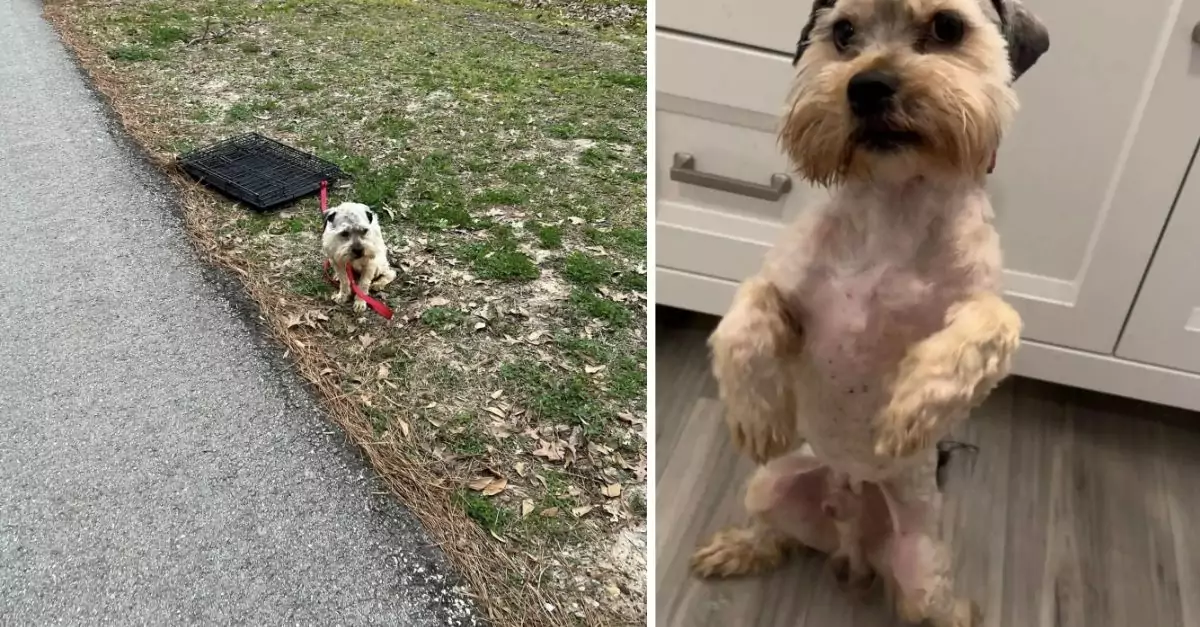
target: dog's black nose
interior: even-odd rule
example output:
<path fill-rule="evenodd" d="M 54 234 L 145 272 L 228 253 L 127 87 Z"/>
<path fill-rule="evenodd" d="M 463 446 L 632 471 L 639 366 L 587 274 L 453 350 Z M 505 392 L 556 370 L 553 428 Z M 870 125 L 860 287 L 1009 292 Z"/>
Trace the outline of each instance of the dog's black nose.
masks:
<path fill-rule="evenodd" d="M 356 244 L 351 247 L 352 254 L 356 257 L 360 257 L 363 253 L 364 249 L 362 245 Z"/>
<path fill-rule="evenodd" d="M 853 76 L 847 84 L 847 95 L 851 110 L 857 117 L 869 117 L 881 114 L 889 108 L 898 88 L 898 78 L 893 74 L 879 70 L 866 70 Z"/>

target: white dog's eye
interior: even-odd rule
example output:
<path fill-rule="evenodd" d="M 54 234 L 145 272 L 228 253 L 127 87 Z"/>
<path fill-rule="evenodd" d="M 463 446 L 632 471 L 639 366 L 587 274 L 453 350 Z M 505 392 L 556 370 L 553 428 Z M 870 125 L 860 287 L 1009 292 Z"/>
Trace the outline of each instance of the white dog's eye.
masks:
<path fill-rule="evenodd" d="M 344 231 L 340 234 L 343 239 L 349 239 L 350 235 L 349 231 Z"/>

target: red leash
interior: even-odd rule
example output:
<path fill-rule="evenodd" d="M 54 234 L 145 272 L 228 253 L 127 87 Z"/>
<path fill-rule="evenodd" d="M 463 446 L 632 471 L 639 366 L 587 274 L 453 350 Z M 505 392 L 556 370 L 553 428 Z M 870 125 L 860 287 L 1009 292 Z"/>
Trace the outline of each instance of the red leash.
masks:
<path fill-rule="evenodd" d="M 392 310 L 385 304 L 371 297 L 359 287 L 354 278 L 351 262 L 346 263 L 346 275 L 353 293 L 379 315 L 387 320 L 391 320 L 393 316 Z M 327 210 L 328 201 L 327 194 L 328 182 L 322 180 L 320 190 L 320 209 L 323 215 Z M 331 285 L 335 285 L 330 262 L 327 258 L 324 263 L 323 271 L 326 279 Z"/>

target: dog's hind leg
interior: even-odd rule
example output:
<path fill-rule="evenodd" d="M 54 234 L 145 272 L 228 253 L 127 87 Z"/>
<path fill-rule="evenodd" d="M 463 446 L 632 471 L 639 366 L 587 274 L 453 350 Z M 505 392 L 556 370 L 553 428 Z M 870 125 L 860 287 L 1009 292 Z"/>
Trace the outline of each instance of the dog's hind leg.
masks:
<path fill-rule="evenodd" d="M 832 518 L 826 515 L 823 504 L 829 493 L 830 471 L 813 457 L 806 447 L 802 447 L 759 468 L 747 483 L 745 503 L 751 522 L 744 526 L 730 528 L 717 533 L 693 555 L 692 570 L 701 577 L 731 577 L 761 573 L 778 567 L 790 550 L 804 546 L 826 553 L 833 553 L 838 547 L 838 539 Z"/>
<path fill-rule="evenodd" d="M 983 401 L 995 386 L 1010 373 L 1012 358 L 1019 344 L 1021 321 L 1016 311 L 996 294 L 985 292 L 956 304 L 948 310 L 945 327 L 911 347 L 899 367 L 894 381 L 890 403 L 880 414 L 876 422 L 875 453 L 882 456 L 904 457 L 931 446 L 954 426 L 949 422 L 964 419 L 969 410 Z"/>
<path fill-rule="evenodd" d="M 380 272 L 376 277 L 371 284 L 371 289 L 375 291 L 379 291 L 396 279 L 396 273 L 394 269 L 385 263 Z"/>
<path fill-rule="evenodd" d="M 753 277 L 742 284 L 731 307 L 709 339 L 713 360 L 713 372 L 718 384 L 720 396 L 726 407 L 726 420 L 737 447 L 760 464 L 793 448 L 796 444 L 796 423 L 791 379 L 787 375 L 788 364 L 802 348 L 800 331 L 792 322 L 778 289 L 763 277 Z"/>

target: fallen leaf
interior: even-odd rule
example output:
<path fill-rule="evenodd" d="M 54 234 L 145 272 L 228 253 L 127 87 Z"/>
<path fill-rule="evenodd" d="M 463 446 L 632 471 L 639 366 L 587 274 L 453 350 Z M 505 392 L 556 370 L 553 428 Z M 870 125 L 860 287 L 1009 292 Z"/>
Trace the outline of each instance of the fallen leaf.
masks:
<path fill-rule="evenodd" d="M 610 584 L 605 586 L 605 590 L 609 595 L 611 597 L 616 598 L 620 596 L 621 592 L 619 588 Z"/>
<path fill-rule="evenodd" d="M 287 318 L 286 325 L 289 329 L 299 325 L 303 323 L 302 315 L 298 314 L 290 314 Z"/>
<path fill-rule="evenodd" d="M 569 216 L 568 219 L 572 224 L 577 225 L 584 224 L 585 220 L 583 218 L 574 216 Z"/>
<path fill-rule="evenodd" d="M 505 418 L 507 414 L 502 410 L 498 408 L 493 406 L 485 407 L 485 411 L 499 418 Z"/>
<path fill-rule="evenodd" d="M 430 403 L 424 406 L 423 409 L 431 409 L 437 407 L 438 403 L 436 402 L 430 402 Z"/>
<path fill-rule="evenodd" d="M 487 326 L 485 322 L 477 322 L 474 327 L 475 331 L 481 330 L 486 328 L 486 326 Z"/>
<path fill-rule="evenodd" d="M 494 496 L 502 492 L 506 489 L 508 483 L 507 479 L 502 477 L 494 480 L 480 492 L 485 496 Z"/>
<path fill-rule="evenodd" d="M 410 434 L 410 427 L 409 423 L 401 419 L 395 419 L 395 421 L 398 425 L 401 431 L 404 438 L 409 438 Z"/>
<path fill-rule="evenodd" d="M 490 397 L 494 400 L 500 398 L 504 394 L 503 390 L 497 390 L 492 393 Z"/>
<path fill-rule="evenodd" d="M 380 364 L 376 375 L 377 379 L 382 380 L 387 378 L 390 374 L 390 370 L 386 364 Z"/>
<path fill-rule="evenodd" d="M 608 485 L 601 489 L 601 493 L 608 498 L 616 498 L 620 496 L 622 491 L 622 486 L 618 483 L 614 483 Z"/>
<path fill-rule="evenodd" d="M 429 306 L 434 307 L 440 307 L 444 306 L 449 305 L 450 301 L 443 297 L 435 297 L 428 301 Z"/>
<path fill-rule="evenodd" d="M 539 440 L 540 444 L 540 448 L 532 452 L 533 455 L 543 457 L 553 461 L 558 461 L 563 459 L 562 445 L 561 442 L 552 443 L 544 440 Z"/>
<path fill-rule="evenodd" d="M 585 365 L 584 369 L 587 374 L 595 374 L 601 372 L 605 370 L 607 366 L 605 365 L 593 366 L 589 366 Z"/>
<path fill-rule="evenodd" d="M 371 344 L 375 342 L 376 338 L 375 338 L 369 334 L 364 334 L 358 337 L 363 349 L 368 348 Z"/>
<path fill-rule="evenodd" d="M 540 516 L 548 518 L 556 518 L 559 514 L 559 507 L 550 507 L 540 512 Z"/>
<path fill-rule="evenodd" d="M 519 476 L 524 477 L 526 476 L 526 466 L 525 462 L 517 462 L 515 465 L 515 470 Z"/>
<path fill-rule="evenodd" d="M 521 514 L 522 518 L 526 517 L 533 512 L 534 508 L 534 502 L 530 499 L 523 499 L 521 507 Z"/>
<path fill-rule="evenodd" d="M 481 491 L 488 487 L 494 479 L 493 477 L 479 477 L 469 483 L 468 485 L 472 490 Z"/>
<path fill-rule="evenodd" d="M 594 507 L 589 505 L 573 508 L 571 511 L 573 515 L 577 518 L 581 517 L 585 515 L 594 509 Z"/>
<path fill-rule="evenodd" d="M 635 422 L 635 417 L 631 413 L 625 412 L 621 412 L 616 415 L 621 419 L 631 423 Z"/>

